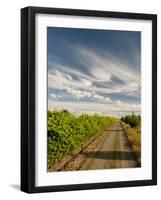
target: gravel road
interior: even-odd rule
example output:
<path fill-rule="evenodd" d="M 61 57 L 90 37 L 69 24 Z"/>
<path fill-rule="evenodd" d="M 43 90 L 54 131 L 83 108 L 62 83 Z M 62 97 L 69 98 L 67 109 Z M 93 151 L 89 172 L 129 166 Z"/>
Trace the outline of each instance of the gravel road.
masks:
<path fill-rule="evenodd" d="M 120 122 L 115 122 L 110 128 L 107 132 L 107 136 L 104 140 L 99 146 L 96 151 L 84 151 L 83 153 L 86 157 L 85 161 L 83 163 L 79 169 L 80 170 L 101 169 L 122 168 L 128 168 L 139 167 L 138 163 L 137 163 L 135 155 L 132 150 L 128 140 L 125 132 Z"/>

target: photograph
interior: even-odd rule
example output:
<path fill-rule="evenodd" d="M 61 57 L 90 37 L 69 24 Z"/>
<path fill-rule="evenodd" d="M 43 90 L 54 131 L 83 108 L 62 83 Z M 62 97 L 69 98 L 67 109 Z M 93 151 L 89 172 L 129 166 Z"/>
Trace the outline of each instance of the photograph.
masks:
<path fill-rule="evenodd" d="M 141 167 L 141 121 L 142 117 L 141 110 L 141 31 L 134 31 L 102 29 L 79 28 L 53 27 L 47 26 L 47 33 L 47 105 L 47 172 L 53 172 L 66 171 L 111 169 L 130 168 L 137 168 Z"/>
<path fill-rule="evenodd" d="M 99 10 L 89 10 L 39 7 L 26 7 L 21 9 L 21 117 L 21 190 L 30 193 L 82 190 L 153 185 L 157 184 L 157 14 L 103 11 Z"/>

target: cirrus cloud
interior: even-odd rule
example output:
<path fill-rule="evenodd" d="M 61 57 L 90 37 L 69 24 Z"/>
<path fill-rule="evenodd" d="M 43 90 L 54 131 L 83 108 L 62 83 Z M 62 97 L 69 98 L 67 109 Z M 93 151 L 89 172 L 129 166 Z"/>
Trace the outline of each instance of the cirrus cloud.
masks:
<path fill-rule="evenodd" d="M 64 39 L 63 39 L 59 47 L 66 49 L 66 54 L 69 56 L 62 56 L 64 52 L 60 51 L 60 55 L 55 56 L 49 50 L 48 61 L 48 86 L 52 93 L 48 95 L 49 101 L 49 109 L 65 107 L 73 112 L 78 112 L 98 113 L 114 115 L 119 115 L 135 111 L 136 113 L 140 113 L 141 109 L 141 78 L 140 69 L 137 65 L 140 61 L 140 53 L 132 45 L 129 47 L 133 53 L 133 56 L 128 56 L 136 59 L 133 59 L 126 57 L 117 56 L 112 52 L 110 48 L 103 49 L 99 48 L 92 48 L 90 46 L 83 45 L 79 43 L 70 43 Z M 128 52 L 125 48 L 124 51 Z"/>

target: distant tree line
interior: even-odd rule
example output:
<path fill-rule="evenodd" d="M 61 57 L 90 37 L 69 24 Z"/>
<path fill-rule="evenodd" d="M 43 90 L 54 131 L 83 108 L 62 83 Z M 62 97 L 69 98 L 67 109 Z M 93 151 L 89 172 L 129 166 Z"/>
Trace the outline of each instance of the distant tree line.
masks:
<path fill-rule="evenodd" d="M 141 120 L 141 116 L 140 115 L 136 115 L 133 113 L 134 114 L 123 116 L 125 117 L 121 117 L 121 121 L 122 121 L 130 125 L 132 128 L 138 126 L 140 124 Z"/>

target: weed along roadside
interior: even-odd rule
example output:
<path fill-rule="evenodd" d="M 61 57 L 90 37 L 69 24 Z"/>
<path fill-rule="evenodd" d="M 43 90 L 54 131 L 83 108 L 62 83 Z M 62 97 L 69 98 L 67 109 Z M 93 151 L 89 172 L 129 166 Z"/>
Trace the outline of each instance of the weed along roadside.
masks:
<path fill-rule="evenodd" d="M 130 121 L 125 123 L 124 121 L 121 121 L 121 123 L 125 131 L 129 141 L 132 147 L 133 151 L 134 152 L 138 162 L 140 165 L 141 167 L 141 119 L 139 115 L 137 120 L 136 118 L 134 123 Z M 132 126 L 130 125 L 131 123 L 132 125 Z"/>

